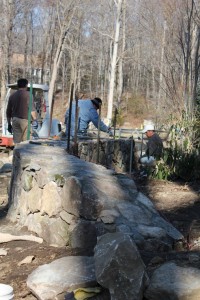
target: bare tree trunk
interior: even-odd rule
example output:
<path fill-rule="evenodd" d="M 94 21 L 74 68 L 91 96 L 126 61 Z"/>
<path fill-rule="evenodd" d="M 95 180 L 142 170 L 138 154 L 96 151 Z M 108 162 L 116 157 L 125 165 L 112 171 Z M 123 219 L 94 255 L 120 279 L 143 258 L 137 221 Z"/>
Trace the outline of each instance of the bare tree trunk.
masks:
<path fill-rule="evenodd" d="M 196 105 L 197 91 L 197 85 L 199 77 L 199 70 L 200 66 L 199 57 L 200 39 L 200 28 L 199 26 L 195 24 L 195 28 L 193 32 L 192 38 L 193 42 L 192 44 L 193 46 L 192 50 L 191 57 L 193 63 L 192 74 L 194 78 L 192 78 L 192 83 L 191 81 L 192 87 L 192 99 L 191 108 L 193 112 L 194 110 Z"/>
<path fill-rule="evenodd" d="M 113 99 L 115 83 L 116 68 L 117 56 L 118 48 L 119 36 L 121 20 L 121 14 L 122 4 L 122 0 L 118 0 L 117 5 L 117 15 L 115 31 L 115 35 L 113 49 L 111 65 L 111 71 L 109 88 L 108 101 L 108 105 L 107 118 L 109 123 L 111 123 L 113 106 Z"/>
<path fill-rule="evenodd" d="M 164 62 L 164 54 L 165 48 L 166 32 L 166 21 L 164 21 L 163 31 L 162 48 L 161 53 L 160 66 L 160 70 L 159 87 L 158 97 L 157 106 L 156 104 L 158 111 L 159 109 L 161 98 L 162 96 L 163 98 L 163 92 L 162 92 L 164 88 L 163 87 L 163 78 Z"/>
<path fill-rule="evenodd" d="M 153 98 L 154 100 L 156 95 L 156 91 L 155 76 L 155 68 L 153 64 L 152 69 L 152 92 Z"/>
<path fill-rule="evenodd" d="M 28 21 L 28 14 L 26 14 L 25 19 L 25 37 L 24 54 L 24 60 L 23 73 L 23 77 L 26 77 L 28 72 L 28 49 L 29 39 L 30 27 L 30 23 Z"/>
<path fill-rule="evenodd" d="M 121 98 L 122 98 L 123 88 L 123 58 L 125 49 L 126 33 L 126 0 L 124 0 L 122 4 L 122 39 L 121 54 L 119 58 L 118 65 L 118 73 L 117 90 L 117 97 L 118 107 L 120 106 Z"/>
<path fill-rule="evenodd" d="M 11 82 L 10 81 L 10 74 L 11 62 L 12 50 L 11 46 L 12 42 L 13 26 L 13 18 L 14 20 L 13 11 L 13 0 L 3 0 L 2 6 L 3 15 L 2 13 L 3 21 L 2 19 L 4 30 L 4 35 L 2 39 L 2 44 L 1 48 L 2 56 L 1 79 L 1 106 L 0 104 L 2 123 L 5 109 L 4 105 L 5 105 L 4 101 L 6 94 L 6 84 Z"/>
<path fill-rule="evenodd" d="M 46 72 L 46 70 L 50 70 L 48 71 L 50 72 L 52 60 L 53 53 L 54 47 L 54 40 L 56 25 L 57 19 L 54 11 L 53 8 L 50 14 L 47 28 L 45 32 L 44 39 L 42 54 L 41 61 L 42 74 L 41 77 L 41 83 L 47 83 Z"/>
<path fill-rule="evenodd" d="M 58 70 L 63 52 L 63 50 L 66 39 L 67 34 L 72 20 L 74 10 L 68 10 L 68 13 L 71 13 L 70 17 L 69 15 L 69 20 L 65 21 L 61 29 L 61 34 L 60 34 L 57 48 L 56 53 L 54 60 L 53 67 L 50 84 L 49 87 L 49 92 L 48 96 L 49 100 L 49 111 L 51 111 L 52 106 L 52 102 L 55 84 Z"/>
<path fill-rule="evenodd" d="M 190 114 L 191 112 L 191 103 L 190 84 L 189 78 L 190 74 L 190 62 L 191 44 L 191 29 L 193 13 L 194 5 L 194 1 L 192 0 L 192 4 L 191 9 L 189 9 L 189 5 L 187 3 L 187 30 L 186 34 L 187 34 L 185 54 L 185 84 L 184 95 L 186 111 Z M 183 30 L 183 34 L 185 34 L 185 33 Z M 184 30 L 184 28 L 182 29 Z"/>
<path fill-rule="evenodd" d="M 63 58 L 62 73 L 62 103 L 64 104 L 65 94 L 65 90 L 66 74 L 66 67 L 67 69 L 66 62 L 66 54 L 64 54 Z"/>

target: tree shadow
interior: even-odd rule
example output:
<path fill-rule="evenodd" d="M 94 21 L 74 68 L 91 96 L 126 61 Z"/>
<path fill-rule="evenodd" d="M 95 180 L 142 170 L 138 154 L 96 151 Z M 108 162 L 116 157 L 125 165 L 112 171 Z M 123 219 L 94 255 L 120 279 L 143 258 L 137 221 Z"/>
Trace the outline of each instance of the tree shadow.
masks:
<path fill-rule="evenodd" d="M 171 182 L 164 181 L 151 179 L 151 180 L 146 179 L 142 181 L 136 181 L 136 183 L 138 190 L 145 194 L 154 204 L 159 213 L 169 222 L 182 233 L 185 239 L 187 244 L 185 250 L 189 250 L 192 246 L 193 240 L 200 236 L 200 206 L 199 185 L 197 181 L 189 183 L 183 180 L 178 180 Z M 156 195 L 156 188 L 162 191 L 161 193 Z M 175 190 L 170 193 L 171 185 Z M 166 192 L 166 196 L 161 200 L 161 195 L 164 195 Z"/>

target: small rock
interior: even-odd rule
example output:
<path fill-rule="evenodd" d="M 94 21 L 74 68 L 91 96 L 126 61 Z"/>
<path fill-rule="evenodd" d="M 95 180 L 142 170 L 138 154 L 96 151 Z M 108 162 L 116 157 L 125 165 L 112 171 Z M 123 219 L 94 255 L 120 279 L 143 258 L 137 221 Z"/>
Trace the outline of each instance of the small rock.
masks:
<path fill-rule="evenodd" d="M 24 264 L 30 264 L 35 258 L 35 256 L 28 256 L 20 262 L 19 261 L 18 266 L 20 266 Z"/>
<path fill-rule="evenodd" d="M 102 216 L 101 218 L 102 222 L 106 224 L 110 224 L 114 223 L 115 219 L 113 216 Z"/>
<path fill-rule="evenodd" d="M 7 254 L 7 250 L 2 248 L 0 250 L 0 256 L 6 256 Z"/>
<path fill-rule="evenodd" d="M 159 256 L 154 256 L 156 257 L 153 257 L 149 264 L 152 265 L 162 264 L 164 261 L 164 259 L 163 258 Z"/>
<path fill-rule="evenodd" d="M 189 260 L 191 263 L 194 262 L 198 262 L 200 259 L 199 255 L 195 254 L 189 254 Z"/>
<path fill-rule="evenodd" d="M 6 163 L 1 167 L 0 172 L 1 173 L 7 173 L 12 171 L 12 164 L 8 163 Z"/>
<path fill-rule="evenodd" d="M 21 247 L 16 247 L 13 249 L 17 252 L 22 251 L 24 249 Z"/>

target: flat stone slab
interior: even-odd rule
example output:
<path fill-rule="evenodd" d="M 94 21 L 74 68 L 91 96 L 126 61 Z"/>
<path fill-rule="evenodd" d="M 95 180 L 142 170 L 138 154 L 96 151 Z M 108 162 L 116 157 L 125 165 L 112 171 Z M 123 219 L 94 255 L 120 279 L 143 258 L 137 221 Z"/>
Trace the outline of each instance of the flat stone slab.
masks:
<path fill-rule="evenodd" d="M 27 283 L 28 287 L 37 298 L 37 299 L 44 300 L 54 299 L 58 295 L 64 293 L 62 292 L 71 291 L 77 288 L 91 286 L 95 284 L 96 282 L 94 263 L 93 257 L 81 256 L 72 256 L 68 257 L 64 257 L 56 260 L 49 264 L 42 265 L 35 270 L 28 276 Z"/>

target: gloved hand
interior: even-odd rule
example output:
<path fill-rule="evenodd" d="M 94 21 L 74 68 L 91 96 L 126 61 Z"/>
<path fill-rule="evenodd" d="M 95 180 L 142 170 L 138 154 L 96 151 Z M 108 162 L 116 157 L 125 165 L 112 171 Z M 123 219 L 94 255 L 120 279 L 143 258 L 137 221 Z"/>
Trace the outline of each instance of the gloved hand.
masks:
<path fill-rule="evenodd" d="M 33 121 L 32 122 L 32 128 L 36 130 L 38 127 L 38 122 L 39 121 L 35 120 Z"/>
<path fill-rule="evenodd" d="M 108 128 L 108 133 L 110 137 L 113 137 L 114 135 L 112 130 L 110 129 L 112 128 Z"/>
<path fill-rule="evenodd" d="M 10 124 L 8 124 L 8 131 L 11 135 L 13 132 L 12 125 Z"/>

